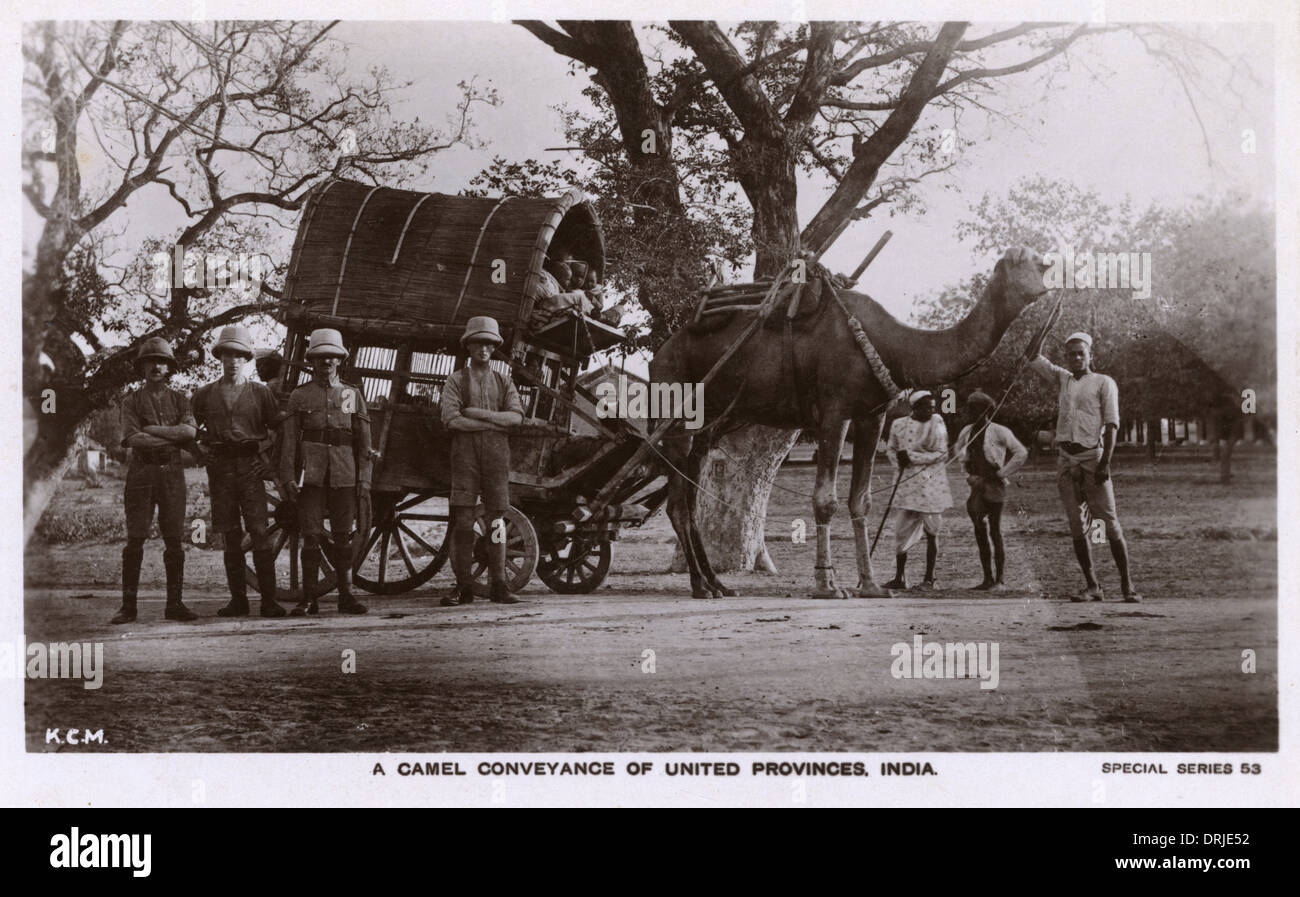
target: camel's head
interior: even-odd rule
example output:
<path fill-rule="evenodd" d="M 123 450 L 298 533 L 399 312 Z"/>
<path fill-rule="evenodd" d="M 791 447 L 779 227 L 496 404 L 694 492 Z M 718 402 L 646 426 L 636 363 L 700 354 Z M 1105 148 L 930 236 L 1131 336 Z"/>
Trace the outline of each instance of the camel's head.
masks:
<path fill-rule="evenodd" d="M 1050 267 L 1040 254 L 1029 248 L 1020 247 L 1007 250 L 996 264 L 990 286 L 990 292 L 1000 319 L 1004 320 L 1008 325 L 1031 304 L 1048 292 L 1044 276 Z"/>

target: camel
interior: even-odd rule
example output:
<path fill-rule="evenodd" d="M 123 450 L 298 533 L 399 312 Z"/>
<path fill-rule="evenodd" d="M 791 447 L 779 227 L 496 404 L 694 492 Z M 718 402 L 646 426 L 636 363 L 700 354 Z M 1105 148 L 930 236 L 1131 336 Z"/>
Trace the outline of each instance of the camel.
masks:
<path fill-rule="evenodd" d="M 826 297 L 810 320 L 797 329 L 761 326 L 735 353 L 706 386 L 704 427 L 693 432 L 677 427 L 663 442 L 663 458 L 670 463 L 667 512 L 686 559 L 694 598 L 712 598 L 735 595 L 713 572 L 694 519 L 700 468 L 713 440 L 732 429 L 749 424 L 813 430 L 817 438 L 817 472 L 813 500 L 816 536 L 815 598 L 890 597 L 891 593 L 875 581 L 868 545 L 867 520 L 870 507 L 870 478 L 887 407 L 894 398 L 875 378 L 839 304 Z M 962 321 L 946 330 L 924 331 L 901 324 L 867 295 L 847 290 L 836 290 L 845 307 L 858 319 L 894 381 L 902 388 L 951 382 L 992 355 L 1006 330 L 1023 310 L 1047 292 L 1043 276 L 1048 265 L 1031 249 L 1012 249 L 1000 258 L 982 298 Z M 752 314 L 736 313 L 720 327 L 704 334 L 684 327 L 666 341 L 648 365 L 653 383 L 698 383 L 753 320 Z M 855 428 L 849 505 L 859 575 L 856 591 L 837 585 L 830 561 L 829 525 L 838 507 L 836 484 L 839 459 L 850 423 Z"/>

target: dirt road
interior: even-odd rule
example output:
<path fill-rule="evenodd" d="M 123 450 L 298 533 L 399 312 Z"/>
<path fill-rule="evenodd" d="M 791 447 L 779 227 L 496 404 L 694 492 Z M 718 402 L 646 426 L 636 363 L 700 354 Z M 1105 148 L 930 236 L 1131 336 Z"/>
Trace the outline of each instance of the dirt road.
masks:
<path fill-rule="evenodd" d="M 795 493 L 811 489 L 811 470 L 782 471 L 789 498 L 774 493 L 768 533 L 781 574 L 725 576 L 745 597 L 706 602 L 689 599 L 685 576 L 664 574 L 672 553 L 671 535 L 662 520 L 615 548 L 614 575 L 591 597 L 555 596 L 535 581 L 518 606 L 437 607 L 447 574 L 432 589 L 395 598 L 368 598 L 373 611 L 361 618 L 325 614 L 307 620 L 220 620 L 219 553 L 193 552 L 186 601 L 204 617 L 193 624 L 164 623 L 158 578 L 145 591 L 138 624 L 113 628 L 117 543 L 87 544 L 28 554 L 27 641 L 104 641 L 106 670 L 102 688 L 88 691 L 75 681 L 30 680 L 27 685 L 28 749 L 107 751 L 905 751 L 1253 751 L 1277 748 L 1276 514 L 1271 462 L 1243 468 L 1232 491 L 1213 483 L 1212 468 L 1127 469 L 1117 479 L 1120 506 L 1147 604 L 1072 604 L 1066 598 L 1078 579 L 1046 469 L 1023 473 L 1008 513 L 1008 578 L 1017 588 L 996 598 L 964 590 L 979 574 L 965 520 L 952 512 L 942 544 L 938 591 L 881 600 L 807 600 L 812 548 L 780 539 L 794 517 L 812 518 Z M 921 643 L 983 643 L 998 646 L 998 686 L 981 689 L 979 678 L 897 678 L 893 648 Z M 46 728 L 103 728 L 105 744 L 75 747 L 45 742 Z M 844 519 L 832 544 L 842 576 L 852 571 L 852 542 Z M 1097 557 L 1103 583 L 1117 593 L 1109 556 Z M 1256 672 L 1242 672 L 1246 650 L 1254 651 Z M 887 532 L 878 557 L 890 558 Z"/>

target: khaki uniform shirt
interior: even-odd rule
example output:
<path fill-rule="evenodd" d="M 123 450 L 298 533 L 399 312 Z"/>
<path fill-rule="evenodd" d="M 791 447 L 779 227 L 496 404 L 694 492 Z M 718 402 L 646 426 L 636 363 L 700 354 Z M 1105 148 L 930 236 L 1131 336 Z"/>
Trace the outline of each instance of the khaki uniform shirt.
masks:
<path fill-rule="evenodd" d="M 265 440 L 269 435 L 269 429 L 276 426 L 279 411 L 273 393 L 264 383 L 246 380 L 241 384 L 242 388 L 232 404 L 228 404 L 229 395 L 220 381 L 202 386 L 194 393 L 193 406 L 195 418 L 206 430 L 206 443 L 240 443 Z"/>
<path fill-rule="evenodd" d="M 516 388 L 510 377 L 492 369 L 482 376 L 475 375 L 467 365 L 446 378 L 441 395 L 440 411 L 443 424 L 448 427 L 453 420 L 462 417 L 462 408 L 472 407 L 493 411 L 508 411 L 523 414 L 522 404 Z M 467 435 L 459 431 L 453 431 L 455 435 Z"/>
<path fill-rule="evenodd" d="M 150 425 L 169 426 L 186 425 L 198 428 L 188 399 L 183 393 L 165 386 L 156 391 L 150 391 L 146 386 L 127 394 L 123 400 L 121 408 L 122 447 L 128 447 L 129 440 Z"/>
<path fill-rule="evenodd" d="M 302 486 L 350 487 L 358 484 L 368 489 L 371 483 L 370 430 L 368 412 L 362 391 L 356 387 L 339 382 L 324 387 L 313 379 L 293 391 L 287 403 L 280 463 L 282 481 L 297 482 L 298 470 L 304 471 Z M 340 446 L 302 439 L 304 430 L 351 430 L 351 443 Z"/>

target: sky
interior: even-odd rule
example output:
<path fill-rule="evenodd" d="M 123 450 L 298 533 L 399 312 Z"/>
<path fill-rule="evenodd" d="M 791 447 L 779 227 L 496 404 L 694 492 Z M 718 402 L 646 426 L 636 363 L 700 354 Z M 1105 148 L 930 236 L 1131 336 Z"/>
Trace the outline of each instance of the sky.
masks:
<path fill-rule="evenodd" d="M 954 170 L 923 182 L 919 191 L 924 214 L 877 215 L 851 226 L 822 260 L 834 270 L 850 272 L 887 227 L 895 237 L 858 284 L 898 317 L 908 319 L 918 302 L 975 273 L 990 271 L 996 258 L 978 257 L 955 237 L 956 226 L 985 192 L 1003 193 L 1020 177 L 1042 176 L 1092 187 L 1113 202 L 1128 194 L 1138 203 L 1184 204 L 1199 194 L 1236 192 L 1265 205 L 1273 200 L 1272 38 L 1265 25 L 1198 25 L 1199 34 L 1227 57 L 1249 59 L 1258 85 L 1234 77 L 1235 90 L 1226 89 L 1227 68 L 1203 72 L 1212 92 L 1195 98 L 1208 137 L 1204 138 L 1181 85 L 1127 35 L 1108 35 L 1077 45 L 1065 70 L 1036 70 L 1001 80 L 994 116 L 974 108 L 963 115 L 960 135 L 976 141 Z M 359 74 L 377 64 L 414 83 L 395 106 L 396 115 L 442 123 L 459 98 L 458 81 L 473 78 L 500 91 L 499 107 L 475 107 L 476 132 L 483 148 L 455 147 L 434 157 L 425 182 L 410 186 L 444 192 L 457 192 L 497 154 L 511 160 L 559 158 L 546 148 L 564 145 L 558 105 L 584 106 L 585 74 L 570 75 L 569 62 L 518 26 L 483 22 L 406 22 L 344 22 L 333 31 L 347 45 L 352 72 Z M 182 223 L 160 187 L 132 202 L 127 242 Z M 810 176 L 800 181 L 799 219 L 806 224 L 831 190 L 827 178 Z M 29 250 L 38 234 L 36 217 L 25 206 L 24 243 Z M 1242 132 L 1255 130 L 1257 152 L 1242 153 Z M 966 36 L 985 34 L 1005 25 L 973 22 Z M 924 114 L 949 118 L 951 113 L 932 108 Z M 1007 51 L 1018 60 L 1024 50 Z"/>
<path fill-rule="evenodd" d="M 996 258 L 977 258 L 955 238 L 955 227 L 984 192 L 1003 193 L 1020 177 L 1041 175 L 1092 187 L 1109 199 L 1131 196 L 1140 206 L 1152 201 L 1181 205 L 1198 194 L 1237 191 L 1271 204 L 1273 193 L 1271 36 L 1264 25 L 1200 26 L 1203 36 L 1226 55 L 1248 57 L 1261 84 L 1237 97 L 1226 90 L 1195 98 L 1211 144 L 1212 166 L 1192 108 L 1177 81 L 1157 65 L 1133 39 L 1120 35 L 1105 36 L 1075 50 L 1068 70 L 1055 72 L 1047 85 L 1042 72 L 1033 71 L 1004 80 L 995 104 L 1011 121 L 972 110 L 963 116 L 959 133 L 976 141 L 955 170 L 923 183 L 920 192 L 926 213 L 891 217 L 882 213 L 850 226 L 823 260 L 834 270 L 851 271 L 885 229 L 894 231 L 893 239 L 859 284 L 897 316 L 907 318 L 916 301 L 977 272 L 991 270 Z M 567 61 L 518 26 L 488 24 L 352 23 L 341 25 L 337 35 L 351 44 L 353 61 L 383 61 L 391 70 L 419 81 L 406 106 L 425 120 L 439 120 L 456 96 L 455 81 L 471 76 L 493 83 L 501 93 L 502 106 L 477 112 L 478 134 L 491 145 L 480 152 L 460 147 L 436 158 L 430 188 L 450 193 L 459 188 L 496 154 L 513 159 L 562 157 L 546 148 L 565 145 L 555 104 L 582 105 L 586 75 L 569 76 Z M 829 179 L 808 177 L 799 184 L 799 216 L 806 224 L 829 193 Z M 1257 153 L 1242 153 L 1242 130 L 1255 129 Z M 1003 26 L 975 22 L 966 34 L 979 35 Z"/>

